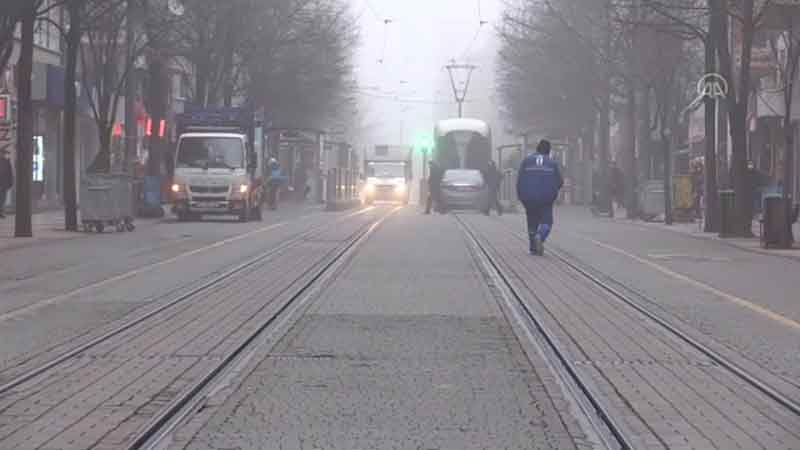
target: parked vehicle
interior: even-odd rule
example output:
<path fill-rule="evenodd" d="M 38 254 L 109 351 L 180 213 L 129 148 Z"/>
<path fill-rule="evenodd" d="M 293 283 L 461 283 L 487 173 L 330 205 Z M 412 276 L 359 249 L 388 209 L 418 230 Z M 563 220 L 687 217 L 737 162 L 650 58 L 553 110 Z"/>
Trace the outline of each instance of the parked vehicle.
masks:
<path fill-rule="evenodd" d="M 488 200 L 487 186 L 480 171 L 471 169 L 452 169 L 445 171 L 441 184 L 441 197 L 442 209 L 446 210 L 459 209 L 484 210 Z"/>
<path fill-rule="evenodd" d="M 171 187 L 173 211 L 181 221 L 208 215 L 236 215 L 240 221 L 261 220 L 265 174 L 262 115 L 245 108 L 222 108 L 218 109 L 200 109 L 179 114 L 177 120 L 179 137 L 175 155 L 175 169 L 173 183 Z"/>

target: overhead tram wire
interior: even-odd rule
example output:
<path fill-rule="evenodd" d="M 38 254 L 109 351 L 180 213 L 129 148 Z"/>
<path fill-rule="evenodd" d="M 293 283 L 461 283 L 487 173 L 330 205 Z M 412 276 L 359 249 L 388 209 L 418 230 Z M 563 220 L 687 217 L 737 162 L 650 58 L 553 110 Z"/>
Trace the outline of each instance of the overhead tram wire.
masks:
<path fill-rule="evenodd" d="M 374 98 L 376 99 L 399 103 L 408 103 L 431 104 L 436 104 L 451 105 L 456 103 L 452 100 L 441 100 L 418 98 L 406 98 L 390 94 L 382 94 L 356 89 L 355 92 L 357 95 Z M 481 100 L 471 100 L 464 103 L 475 103 Z"/>

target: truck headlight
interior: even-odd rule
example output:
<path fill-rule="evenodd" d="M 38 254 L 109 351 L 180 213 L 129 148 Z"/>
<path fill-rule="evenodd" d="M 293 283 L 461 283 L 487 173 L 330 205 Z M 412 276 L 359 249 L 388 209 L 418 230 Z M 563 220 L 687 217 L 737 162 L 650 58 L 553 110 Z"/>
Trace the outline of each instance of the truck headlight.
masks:
<path fill-rule="evenodd" d="M 367 193 L 371 193 L 375 191 L 375 185 L 371 183 L 367 183 L 365 186 L 365 190 Z"/>
<path fill-rule="evenodd" d="M 239 188 L 239 192 L 243 194 L 247 193 L 249 189 L 249 185 L 245 184 L 241 184 Z"/>
<path fill-rule="evenodd" d="M 177 183 L 173 183 L 171 187 L 171 191 L 175 193 L 179 193 L 183 191 L 184 191 L 184 189 L 182 185 Z"/>

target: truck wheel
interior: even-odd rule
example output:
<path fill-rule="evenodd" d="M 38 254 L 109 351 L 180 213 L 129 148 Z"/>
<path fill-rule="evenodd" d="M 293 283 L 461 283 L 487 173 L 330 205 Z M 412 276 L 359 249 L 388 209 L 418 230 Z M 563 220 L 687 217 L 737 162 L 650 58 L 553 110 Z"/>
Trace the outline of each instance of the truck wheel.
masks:
<path fill-rule="evenodd" d="M 239 222 L 247 222 L 250 216 L 250 209 L 248 205 L 246 204 L 243 210 L 240 212 L 239 217 Z"/>

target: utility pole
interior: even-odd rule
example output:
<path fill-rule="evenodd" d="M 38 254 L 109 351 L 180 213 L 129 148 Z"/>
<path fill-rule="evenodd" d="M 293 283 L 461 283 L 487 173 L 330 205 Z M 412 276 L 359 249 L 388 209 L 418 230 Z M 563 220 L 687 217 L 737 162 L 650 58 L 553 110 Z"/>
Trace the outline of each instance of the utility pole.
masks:
<path fill-rule="evenodd" d="M 448 71 L 455 99 L 458 105 L 458 116 L 459 118 L 463 117 L 463 104 L 469 88 L 472 72 L 478 67 L 470 64 L 456 64 L 455 60 L 453 60 L 445 67 Z M 456 85 L 454 74 L 454 70 L 464 70 L 467 72 L 467 76 L 464 88 L 460 91 Z"/>

